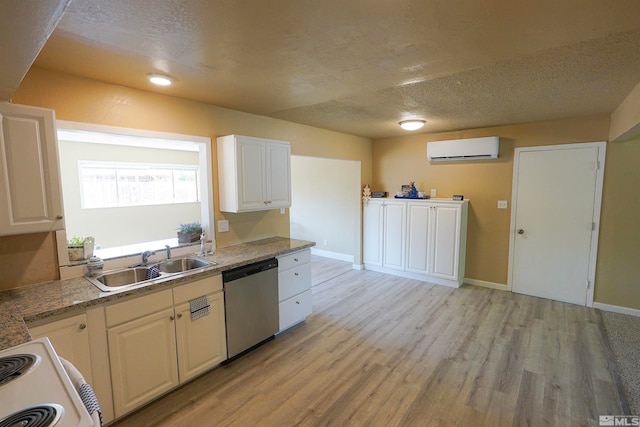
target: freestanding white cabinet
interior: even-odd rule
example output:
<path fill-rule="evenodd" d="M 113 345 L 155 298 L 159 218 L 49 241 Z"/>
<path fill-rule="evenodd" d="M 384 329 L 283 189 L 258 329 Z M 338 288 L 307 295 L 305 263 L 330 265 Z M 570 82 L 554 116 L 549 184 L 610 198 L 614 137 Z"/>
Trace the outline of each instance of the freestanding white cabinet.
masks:
<path fill-rule="evenodd" d="M 364 208 L 363 217 L 363 256 L 366 269 L 383 272 L 454 287 L 460 287 L 464 278 L 464 268 L 466 248 L 466 232 L 468 201 L 396 199 L 370 199 Z"/>
<path fill-rule="evenodd" d="M 236 135 L 228 135 L 217 138 L 218 170 L 220 211 L 237 213 L 291 207 L 290 146 L 288 142 Z"/>
<path fill-rule="evenodd" d="M 405 266 L 406 240 L 406 202 L 390 199 L 371 199 L 364 208 L 363 215 L 363 220 L 365 232 L 363 238 L 363 253 L 365 265 L 383 267 L 389 269 L 404 270 Z"/>
<path fill-rule="evenodd" d="M 44 232 L 63 229 L 64 225 L 55 123 L 55 115 L 53 110 L 0 102 L 0 235 L 8 235 Z"/>

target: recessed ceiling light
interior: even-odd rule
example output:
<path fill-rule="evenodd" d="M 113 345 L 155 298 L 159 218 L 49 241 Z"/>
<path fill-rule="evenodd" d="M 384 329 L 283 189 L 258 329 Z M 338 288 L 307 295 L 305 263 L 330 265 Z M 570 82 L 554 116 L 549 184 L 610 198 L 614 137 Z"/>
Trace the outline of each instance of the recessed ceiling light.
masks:
<path fill-rule="evenodd" d="M 147 75 L 148 80 L 152 83 L 156 85 L 163 86 L 168 86 L 172 84 L 174 80 L 174 79 L 169 76 L 155 73 L 152 73 Z"/>
<path fill-rule="evenodd" d="M 412 119 L 410 120 L 404 120 L 399 122 L 399 124 L 403 129 L 411 131 L 420 129 L 421 128 L 425 125 L 426 121 L 421 119 Z"/>

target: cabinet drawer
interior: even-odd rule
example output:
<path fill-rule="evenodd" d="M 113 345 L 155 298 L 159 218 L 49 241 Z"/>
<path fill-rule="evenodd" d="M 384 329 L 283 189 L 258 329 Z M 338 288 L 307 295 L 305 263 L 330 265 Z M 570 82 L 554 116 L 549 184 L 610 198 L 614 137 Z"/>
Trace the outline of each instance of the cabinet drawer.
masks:
<path fill-rule="evenodd" d="M 174 305 L 177 305 L 205 295 L 220 291 L 222 290 L 222 275 L 215 275 L 217 276 L 210 277 L 192 282 L 184 285 L 173 288 Z"/>
<path fill-rule="evenodd" d="M 280 331 L 290 326 L 303 320 L 312 313 L 312 294 L 311 289 L 303 293 L 279 303 L 279 313 L 280 319 L 279 318 Z"/>
<path fill-rule="evenodd" d="M 136 298 L 112 305 L 105 308 L 105 314 L 107 327 L 110 327 L 151 314 L 164 309 L 173 307 L 172 289 L 168 289 L 163 291 L 141 297 Z"/>
<path fill-rule="evenodd" d="M 278 258 L 278 267 L 279 271 L 283 271 L 294 267 L 303 264 L 310 262 L 310 249 L 304 250 L 292 253 L 279 257 Z"/>
<path fill-rule="evenodd" d="M 310 289 L 311 285 L 311 269 L 310 264 L 304 264 L 285 271 L 279 272 L 278 277 L 279 300 L 282 301 Z"/>

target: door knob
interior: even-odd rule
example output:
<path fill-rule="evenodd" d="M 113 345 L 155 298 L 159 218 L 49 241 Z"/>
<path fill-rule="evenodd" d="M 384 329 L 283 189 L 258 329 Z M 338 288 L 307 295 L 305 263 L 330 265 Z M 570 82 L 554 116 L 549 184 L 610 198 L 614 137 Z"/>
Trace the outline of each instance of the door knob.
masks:
<path fill-rule="evenodd" d="M 519 234 L 524 234 L 524 230 L 522 229 L 518 229 L 517 232 Z"/>

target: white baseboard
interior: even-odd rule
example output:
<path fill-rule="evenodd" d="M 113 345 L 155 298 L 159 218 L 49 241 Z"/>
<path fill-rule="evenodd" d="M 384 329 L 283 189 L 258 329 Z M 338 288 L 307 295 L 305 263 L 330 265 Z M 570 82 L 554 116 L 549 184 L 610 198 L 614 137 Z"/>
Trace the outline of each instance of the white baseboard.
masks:
<path fill-rule="evenodd" d="M 388 274 L 396 276 L 408 278 L 418 280 L 423 282 L 446 286 L 455 288 L 459 288 L 460 284 L 456 281 L 452 280 L 444 279 L 428 275 L 405 271 L 382 267 L 377 265 L 365 264 L 364 269 Z"/>
<path fill-rule="evenodd" d="M 631 308 L 595 302 L 593 304 L 593 308 L 601 309 L 601 310 L 618 313 L 622 314 L 626 314 L 638 317 L 640 317 L 640 310 Z"/>
<path fill-rule="evenodd" d="M 324 250 L 318 249 L 312 246 L 311 250 L 311 254 L 320 256 L 333 259 L 345 261 L 349 262 L 353 264 L 354 262 L 354 256 L 342 253 L 340 253 Z"/>
<path fill-rule="evenodd" d="M 507 285 L 498 283 L 485 281 L 476 279 L 466 278 L 465 278 L 463 282 L 463 283 L 473 285 L 497 290 L 506 291 L 508 290 Z"/>
<path fill-rule="evenodd" d="M 353 267 L 351 267 L 355 270 L 364 270 L 364 264 L 357 264 L 353 263 Z"/>

